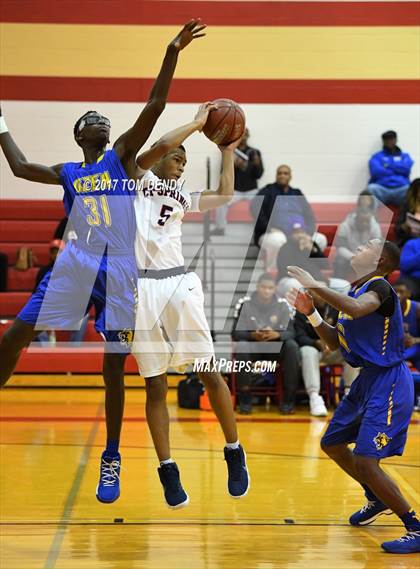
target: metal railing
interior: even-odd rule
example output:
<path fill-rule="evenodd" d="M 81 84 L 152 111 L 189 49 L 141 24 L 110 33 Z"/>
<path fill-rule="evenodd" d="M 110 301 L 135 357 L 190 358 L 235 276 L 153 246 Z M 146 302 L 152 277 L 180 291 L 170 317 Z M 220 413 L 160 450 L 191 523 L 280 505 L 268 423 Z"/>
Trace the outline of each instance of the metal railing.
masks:
<path fill-rule="evenodd" d="M 205 212 L 203 222 L 203 276 L 202 281 L 203 289 L 206 290 L 208 289 L 208 246 L 210 239 L 210 212 Z M 210 157 L 207 157 L 206 162 L 206 189 L 210 191 L 211 185 L 211 164 Z"/>

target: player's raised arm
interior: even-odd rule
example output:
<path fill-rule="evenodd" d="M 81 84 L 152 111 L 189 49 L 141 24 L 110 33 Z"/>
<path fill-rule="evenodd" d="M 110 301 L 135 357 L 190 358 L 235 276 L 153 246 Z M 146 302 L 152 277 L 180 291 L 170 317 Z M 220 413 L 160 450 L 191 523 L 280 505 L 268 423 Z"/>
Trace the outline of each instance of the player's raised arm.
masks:
<path fill-rule="evenodd" d="M 126 170 L 132 170 L 135 166 L 135 157 L 150 135 L 159 117 L 162 113 L 165 107 L 170 86 L 177 63 L 179 52 L 192 42 L 195 39 L 205 35 L 202 31 L 206 26 L 201 24 L 200 20 L 192 20 L 184 26 L 180 32 L 168 46 L 166 52 L 159 74 L 152 89 L 147 103 L 134 125 L 115 142 L 114 147 Z M 134 176 L 135 171 L 127 171 L 128 174 Z"/>
<path fill-rule="evenodd" d="M 234 194 L 234 150 L 240 145 L 241 137 L 227 146 L 219 146 L 222 154 L 222 167 L 220 177 L 219 186 L 217 190 L 209 190 L 205 191 L 200 194 L 199 208 L 201 212 L 207 211 L 213 209 L 230 202 Z"/>
<path fill-rule="evenodd" d="M 206 102 L 201 105 L 192 121 L 169 132 L 163 136 L 149 149 L 138 156 L 136 160 L 137 166 L 143 170 L 148 170 L 165 155 L 173 149 L 177 148 L 194 132 L 202 130 L 207 120 L 209 112 L 218 107 L 210 102 Z"/>
<path fill-rule="evenodd" d="M 61 184 L 60 178 L 60 174 L 62 167 L 62 163 L 51 167 L 39 164 L 29 162 L 15 142 L 8 129 L 0 107 L 0 145 L 13 174 L 17 177 L 36 182 L 48 184 Z"/>
<path fill-rule="evenodd" d="M 326 343 L 330 350 L 334 351 L 340 347 L 337 329 L 324 321 L 316 309 L 312 297 L 304 291 L 295 289 L 291 289 L 286 295 L 286 298 L 290 305 L 294 306 L 298 311 L 305 315 L 320 338 Z"/>

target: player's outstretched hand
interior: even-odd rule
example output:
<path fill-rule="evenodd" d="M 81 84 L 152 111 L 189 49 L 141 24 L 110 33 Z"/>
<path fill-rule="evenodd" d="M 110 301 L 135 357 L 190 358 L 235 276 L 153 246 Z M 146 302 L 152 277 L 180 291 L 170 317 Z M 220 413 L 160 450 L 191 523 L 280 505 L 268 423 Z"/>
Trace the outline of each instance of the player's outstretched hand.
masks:
<path fill-rule="evenodd" d="M 173 46 L 177 51 L 180 51 L 186 47 L 193 40 L 202 37 L 206 35 L 205 33 L 199 33 L 206 28 L 206 25 L 202 24 L 200 19 L 193 19 L 188 22 L 179 33 L 172 41 L 169 46 Z"/>
<path fill-rule="evenodd" d="M 299 290 L 295 288 L 293 288 L 285 294 L 286 299 L 290 305 L 295 307 L 298 311 L 305 315 L 309 315 L 315 310 L 314 303 L 312 297 L 308 293 L 303 290 Z"/>
<path fill-rule="evenodd" d="M 194 118 L 194 119 L 198 124 L 198 130 L 201 132 L 205 125 L 207 121 L 209 113 L 213 110 L 217 110 L 217 105 L 210 102 L 206 102 L 201 104 Z"/>
<path fill-rule="evenodd" d="M 314 279 L 310 273 L 299 267 L 295 266 L 287 266 L 288 276 L 297 280 L 303 287 L 308 288 L 319 288 L 320 284 Z"/>

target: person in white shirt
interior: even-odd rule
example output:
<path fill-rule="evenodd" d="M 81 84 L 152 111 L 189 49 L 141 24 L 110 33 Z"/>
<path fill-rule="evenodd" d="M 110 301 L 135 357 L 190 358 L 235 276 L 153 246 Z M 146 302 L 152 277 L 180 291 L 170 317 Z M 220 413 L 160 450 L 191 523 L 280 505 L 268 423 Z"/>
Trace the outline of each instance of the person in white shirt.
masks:
<path fill-rule="evenodd" d="M 193 121 L 165 135 L 147 151 L 136 158 L 142 177 L 135 202 L 137 224 L 136 255 L 139 272 L 136 328 L 132 350 L 146 383 L 146 416 L 160 465 L 158 471 L 164 490 L 166 502 L 172 509 L 188 505 L 189 497 L 182 487 L 177 466 L 171 457 L 169 438 L 169 417 L 166 403 L 167 385 L 166 373 L 169 366 L 176 367 L 193 362 L 197 359 L 207 362 L 214 362 L 214 350 L 211 335 L 204 311 L 204 298 L 200 278 L 194 272 L 186 273 L 182 251 L 181 228 L 186 211 L 207 211 L 230 201 L 234 191 L 234 151 L 240 140 L 221 148 L 222 168 L 218 190 L 191 194 L 185 190 L 180 180 L 186 164 L 186 152 L 181 143 L 195 131 L 201 131 L 214 105 L 205 102 L 200 108 Z M 224 452 L 228 467 L 228 493 L 235 498 L 243 497 L 249 490 L 249 480 L 245 454 L 239 443 L 234 412 L 229 389 L 219 372 L 200 372 L 199 377 L 206 387 L 212 406 L 220 422 L 226 441 Z"/>

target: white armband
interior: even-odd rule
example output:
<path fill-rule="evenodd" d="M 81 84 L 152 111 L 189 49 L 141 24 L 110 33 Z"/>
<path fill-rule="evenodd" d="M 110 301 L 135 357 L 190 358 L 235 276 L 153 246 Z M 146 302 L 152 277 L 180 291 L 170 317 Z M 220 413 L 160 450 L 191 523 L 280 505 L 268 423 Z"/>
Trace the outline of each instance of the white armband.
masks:
<path fill-rule="evenodd" d="M 323 319 L 317 310 L 315 308 L 314 312 L 307 316 L 308 320 L 313 327 L 318 327 L 323 323 Z"/>
<path fill-rule="evenodd" d="M 3 116 L 0 116 L 0 134 L 2 134 L 8 132 L 8 129 L 5 120 Z"/>

